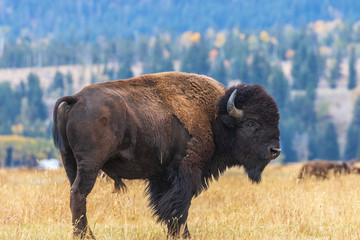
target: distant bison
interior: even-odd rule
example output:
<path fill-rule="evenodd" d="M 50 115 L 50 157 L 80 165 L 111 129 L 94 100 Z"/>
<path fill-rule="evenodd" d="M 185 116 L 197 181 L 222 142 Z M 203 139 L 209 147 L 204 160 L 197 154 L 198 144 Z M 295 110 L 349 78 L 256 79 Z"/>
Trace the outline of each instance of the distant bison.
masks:
<path fill-rule="evenodd" d="M 75 236 L 93 236 L 88 224 L 86 214 L 86 199 L 93 187 L 100 169 L 113 179 L 117 186 L 125 186 L 121 179 L 147 179 L 150 205 L 159 221 L 167 224 L 169 237 L 190 237 L 186 222 L 192 198 L 196 196 L 229 167 L 244 166 L 245 170 L 252 181 L 257 182 L 261 181 L 261 174 L 266 165 L 280 154 L 279 137 L 279 115 L 277 106 L 274 100 L 261 86 L 240 84 L 227 90 L 218 82 L 209 77 L 193 74 L 168 72 L 109 82 L 88 86 L 75 95 L 62 97 L 55 103 L 53 117 L 53 138 L 55 145 L 59 148 L 64 166 L 71 185 L 70 204 Z"/>
<path fill-rule="evenodd" d="M 342 174 L 346 174 L 350 172 L 348 164 L 346 162 L 338 163 L 333 161 L 321 160 L 314 160 L 304 164 L 300 171 L 298 178 L 298 179 L 302 179 L 306 177 L 309 177 L 314 176 L 318 179 L 324 179 L 328 177 L 328 174 L 331 169 L 337 177 L 338 175 Z"/>
<path fill-rule="evenodd" d="M 350 173 L 360 174 L 360 168 L 353 166 L 351 166 L 350 169 Z"/>

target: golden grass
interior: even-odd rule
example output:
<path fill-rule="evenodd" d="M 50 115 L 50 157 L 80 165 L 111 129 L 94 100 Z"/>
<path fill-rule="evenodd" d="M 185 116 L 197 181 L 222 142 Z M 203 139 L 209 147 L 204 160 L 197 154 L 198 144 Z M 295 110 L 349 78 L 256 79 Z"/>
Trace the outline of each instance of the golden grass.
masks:
<path fill-rule="evenodd" d="M 193 239 L 335 239 L 360 239 L 360 175 L 350 175 L 321 181 L 309 180 L 299 182 L 295 181 L 301 165 L 282 166 L 272 165 L 264 170 L 262 184 L 251 184 L 241 169 L 231 169 L 217 182 L 213 182 L 208 190 L 192 201 L 188 222 Z M 69 207 L 69 195 L 70 187 L 63 169 L 55 171 L 43 171 L 19 169 L 0 169 L 0 239 L 72 239 L 71 215 Z M 166 227 L 155 222 L 144 195 L 145 183 L 141 181 L 126 181 L 128 192 L 121 194 L 112 194 L 113 184 L 100 178 L 88 198 L 88 219 L 93 232 L 98 239 L 166 239 Z"/>

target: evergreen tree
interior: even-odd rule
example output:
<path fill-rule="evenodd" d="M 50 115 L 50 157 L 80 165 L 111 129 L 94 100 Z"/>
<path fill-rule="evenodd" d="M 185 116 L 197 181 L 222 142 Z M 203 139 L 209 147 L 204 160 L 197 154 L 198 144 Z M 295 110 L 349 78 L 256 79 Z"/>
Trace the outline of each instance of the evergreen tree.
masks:
<path fill-rule="evenodd" d="M 49 89 L 50 92 L 58 92 L 58 94 L 56 95 L 63 96 L 64 94 L 65 85 L 64 82 L 64 76 L 61 72 L 57 71 L 53 79 L 53 82 Z"/>
<path fill-rule="evenodd" d="M 90 83 L 93 84 L 99 83 L 97 81 L 97 78 L 95 74 L 93 73 L 91 73 Z"/>
<path fill-rule="evenodd" d="M 131 78 L 133 77 L 133 73 L 131 69 L 131 62 L 129 60 L 125 60 L 121 65 L 118 71 L 117 75 L 117 79 L 126 79 Z"/>
<path fill-rule="evenodd" d="M 288 117 L 290 118 L 286 118 L 281 121 L 280 122 L 280 129 L 281 133 L 280 138 L 282 153 L 285 157 L 284 162 L 294 162 L 298 161 L 296 152 L 294 150 L 292 144 L 292 142 L 296 134 L 296 132 L 298 128 L 297 119 L 293 117 Z"/>
<path fill-rule="evenodd" d="M 215 66 L 215 69 L 213 71 L 211 75 L 211 77 L 220 82 L 224 85 L 226 86 L 227 84 L 227 74 L 226 69 L 224 65 L 224 62 L 220 59 Z"/>
<path fill-rule="evenodd" d="M 317 134 L 317 131 L 314 131 L 309 134 L 309 160 L 311 160 L 317 158 L 318 158 L 318 152 L 319 148 L 318 146 L 323 144 L 319 140 L 319 138 Z"/>
<path fill-rule="evenodd" d="M 349 67 L 349 74 L 348 85 L 348 89 L 352 90 L 352 89 L 356 88 L 357 84 L 357 79 L 356 62 L 356 54 L 354 46 L 353 48 L 352 46 L 350 54 Z"/>
<path fill-rule="evenodd" d="M 270 64 L 264 55 L 263 51 L 259 50 L 255 53 L 255 54 L 252 62 L 250 66 L 250 83 L 256 83 L 264 86 L 267 87 L 268 83 L 268 79 L 270 75 L 271 71 L 271 67 Z"/>
<path fill-rule="evenodd" d="M 293 101 L 291 101 L 291 109 L 288 110 L 290 115 L 295 116 L 298 120 L 297 127 L 298 131 L 310 131 L 310 132 L 314 130 L 314 125 L 316 121 L 316 114 L 314 104 L 313 95 L 311 91 L 308 91 L 306 95 L 301 95 L 294 97 Z"/>
<path fill-rule="evenodd" d="M 45 104 L 43 101 L 43 93 L 40 84 L 39 78 L 36 74 L 30 73 L 28 76 L 28 90 L 26 96 L 28 100 L 28 108 L 27 115 L 29 119 L 29 121 L 35 121 L 36 119 L 45 120 L 47 117 L 47 112 Z"/>
<path fill-rule="evenodd" d="M 116 79 L 125 79 L 133 77 L 133 73 L 131 67 L 133 61 L 134 55 L 133 45 L 132 41 L 128 40 L 127 40 L 121 44 L 120 47 L 118 58 L 118 62 L 119 66 L 118 70 L 116 74 Z"/>
<path fill-rule="evenodd" d="M 182 61 L 181 62 L 181 71 L 184 72 L 194 73 L 201 74 L 205 74 L 205 75 L 209 73 L 210 67 L 208 60 L 208 49 L 206 44 L 204 40 L 201 38 L 201 40 L 197 43 L 193 43 L 190 47 L 185 50 Z"/>
<path fill-rule="evenodd" d="M 287 81 L 281 68 L 276 66 L 272 68 L 272 72 L 269 78 L 269 91 L 276 101 L 280 110 L 280 111 L 284 110 L 286 104 L 289 98 L 289 91 L 290 91 L 288 82 Z"/>
<path fill-rule="evenodd" d="M 319 80 L 323 72 L 324 68 L 323 59 L 322 59 L 318 50 L 315 46 L 316 46 L 316 42 L 313 47 L 313 48 L 312 52 L 311 50 L 307 58 L 306 62 L 308 66 L 307 68 L 308 68 L 310 72 L 310 76 L 306 84 L 306 88 L 308 87 L 315 88 L 317 87 Z"/>
<path fill-rule="evenodd" d="M 249 67 L 247 63 L 248 56 L 249 54 L 249 50 L 248 41 L 240 40 L 237 36 L 237 40 L 233 39 L 235 37 L 231 37 L 232 41 L 228 42 L 228 40 L 225 45 L 225 57 L 228 59 L 232 59 L 231 73 L 230 77 L 232 78 L 230 79 L 240 79 L 240 81 L 245 83 L 249 83 Z"/>
<path fill-rule="evenodd" d="M 323 159 L 334 160 L 338 160 L 340 156 L 339 155 L 339 145 L 337 140 L 338 138 L 336 131 L 335 126 L 332 121 L 328 121 L 325 125 L 323 132 L 319 135 L 318 143 L 322 143 L 317 145 L 318 149 L 317 153 L 317 157 Z"/>
<path fill-rule="evenodd" d="M 345 148 L 345 154 L 344 158 L 347 159 L 352 159 L 357 157 L 358 152 L 360 148 L 360 98 L 358 98 L 355 104 L 353 113 L 353 117 L 352 122 L 351 122 L 347 132 L 347 140 Z"/>
<path fill-rule="evenodd" d="M 151 52 L 151 56 L 150 73 L 152 73 L 161 72 L 163 55 L 163 49 L 160 38 L 156 38 L 155 43 L 153 47 Z"/>
<path fill-rule="evenodd" d="M 308 53 L 308 44 L 305 32 L 305 29 L 302 29 L 300 33 L 294 37 L 295 40 L 293 44 L 293 49 L 295 50 L 295 54 L 292 60 L 292 64 L 291 75 L 292 75 L 294 80 L 293 87 L 293 88 L 298 89 L 305 89 L 306 85 L 306 76 L 308 69 L 307 70 L 307 65 L 305 64 L 307 55 Z"/>
<path fill-rule="evenodd" d="M 66 95 L 72 95 L 74 91 L 73 88 L 73 77 L 71 73 L 72 72 L 68 72 L 65 77 L 66 87 L 65 89 Z"/>
<path fill-rule="evenodd" d="M 358 153 L 360 145 L 360 128 L 353 123 L 349 126 L 347 133 L 345 149 L 344 155 L 344 159 L 348 160 L 353 159 L 359 157 Z"/>
<path fill-rule="evenodd" d="M 137 42 L 135 51 L 135 55 L 138 59 L 138 61 L 145 62 L 143 63 L 148 62 L 149 52 L 148 40 L 145 36 L 141 36 L 139 40 Z"/>
<path fill-rule="evenodd" d="M 20 111 L 19 112 L 20 106 L 20 102 L 21 100 L 13 90 L 11 87 L 9 82 L 3 82 L 1 83 L 0 84 L 0 133 L 3 134 L 10 134 L 11 132 L 11 126 L 13 125 L 16 118 Z"/>
<path fill-rule="evenodd" d="M 246 56 L 239 56 L 239 57 L 235 59 L 232 65 L 232 69 L 231 74 L 232 79 L 240 79 L 240 81 L 245 83 L 249 83 L 248 71 L 247 58 Z"/>
<path fill-rule="evenodd" d="M 152 73 L 161 72 L 172 71 L 174 70 L 171 57 L 171 53 L 169 48 L 165 46 L 165 44 L 160 38 L 156 38 L 155 44 L 151 52 L 150 59 L 151 57 L 150 72 Z"/>
<path fill-rule="evenodd" d="M 114 68 L 110 67 L 109 68 L 107 64 L 106 63 L 103 71 L 103 75 L 104 75 L 108 77 L 108 80 L 116 80 L 115 72 Z"/>
<path fill-rule="evenodd" d="M 23 80 L 21 80 L 19 86 L 17 88 L 18 98 L 20 99 L 26 96 L 26 85 Z"/>
<path fill-rule="evenodd" d="M 330 86 L 332 88 L 336 88 L 337 82 L 338 80 L 341 76 L 340 67 L 342 59 L 342 56 L 340 51 L 337 52 L 336 57 L 334 65 L 331 69 L 330 72 L 330 78 L 329 76 Z"/>
<path fill-rule="evenodd" d="M 14 167 L 14 163 L 12 154 L 13 152 L 13 147 L 8 147 L 6 150 L 5 165 L 5 167 Z"/>
<path fill-rule="evenodd" d="M 299 36 L 295 36 L 295 41 L 294 45 L 295 53 L 292 63 L 291 73 L 294 79 L 293 89 L 305 90 L 308 86 L 316 87 L 321 75 L 323 71 L 323 67 L 322 60 L 318 51 L 315 47 L 317 43 L 312 43 L 313 41 L 309 40 L 310 36 L 307 36 L 304 29 L 299 33 Z"/>

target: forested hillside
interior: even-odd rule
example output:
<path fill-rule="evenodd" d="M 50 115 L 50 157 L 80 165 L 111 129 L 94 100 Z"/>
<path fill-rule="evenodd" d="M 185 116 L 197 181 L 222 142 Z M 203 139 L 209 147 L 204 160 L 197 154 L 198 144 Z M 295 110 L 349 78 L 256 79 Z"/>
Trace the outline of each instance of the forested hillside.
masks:
<path fill-rule="evenodd" d="M 223 1 L 213 0 L 202 1 L 198 0 L 142 0 L 136 1 L 114 0 L 104 0 L 100 1 L 94 0 L 64 0 L 60 1 L 44 0 L 40 1 L 32 0 L 1 0 L 0 5 L 0 26 L 7 26 L 7 30 L 11 32 L 11 36 L 17 38 L 26 28 L 36 40 L 50 36 L 68 41 L 74 40 L 95 40 L 101 36 L 108 38 L 131 36 L 135 33 L 140 34 L 157 34 L 164 31 L 178 34 L 189 30 L 203 33 L 209 28 L 220 30 L 236 27 L 243 30 L 259 30 L 277 26 L 283 26 L 289 24 L 298 27 L 319 19 L 330 20 L 340 17 L 348 22 L 358 21 L 358 10 L 360 6 L 360 2 L 356 0 L 339 1 L 333 0 L 316 1 L 312 0 L 278 0 L 274 1 L 260 0 L 253 1 L 243 0 L 227 0 Z"/>
<path fill-rule="evenodd" d="M 360 157 L 360 101 L 356 100 L 360 91 L 359 84 L 360 22 L 356 21 L 356 14 L 360 9 L 360 3 L 353 1 L 249 1 L 206 1 L 151 1 L 71 1 L 0 1 L 0 134 L 50 138 L 52 106 L 59 96 L 72 94 L 87 84 L 126 78 L 142 74 L 175 70 L 209 75 L 225 85 L 231 85 L 240 82 L 261 84 L 273 95 L 279 105 L 281 117 L 280 125 L 281 131 L 282 161 L 295 161 L 318 158 L 336 160 Z M 0 149 L 0 166 L 4 161 L 6 149 Z"/>

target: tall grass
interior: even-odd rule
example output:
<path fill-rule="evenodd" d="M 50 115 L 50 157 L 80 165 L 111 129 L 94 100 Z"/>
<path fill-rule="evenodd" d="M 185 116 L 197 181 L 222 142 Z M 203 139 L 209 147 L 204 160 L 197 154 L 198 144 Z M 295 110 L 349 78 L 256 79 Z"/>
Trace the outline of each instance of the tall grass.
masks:
<path fill-rule="evenodd" d="M 189 228 L 193 239 L 360 239 L 360 175 L 349 175 L 338 178 L 331 178 L 323 181 L 307 180 L 300 182 L 295 181 L 300 165 L 286 166 L 271 165 L 264 171 L 262 182 L 258 185 L 250 183 L 242 170 L 236 169 L 230 170 L 217 182 L 213 182 L 208 190 L 192 201 L 188 222 Z M 71 215 L 69 207 L 69 197 L 70 187 L 63 169 L 55 171 L 43 171 L 19 169 L 0 169 L 0 239 L 72 239 Z M 126 181 L 128 192 L 120 194 L 112 194 L 113 184 L 103 179 L 99 179 L 88 198 L 87 212 L 90 226 L 97 239 L 166 239 L 166 227 L 155 222 L 144 195 L 145 183 L 141 181 Z"/>

